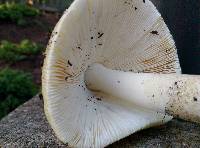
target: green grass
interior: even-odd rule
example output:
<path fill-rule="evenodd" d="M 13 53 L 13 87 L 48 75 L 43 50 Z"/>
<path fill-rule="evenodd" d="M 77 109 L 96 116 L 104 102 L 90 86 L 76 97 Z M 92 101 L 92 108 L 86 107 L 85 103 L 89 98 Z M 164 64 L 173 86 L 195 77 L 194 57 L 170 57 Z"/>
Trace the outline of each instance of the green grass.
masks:
<path fill-rule="evenodd" d="M 10 68 L 6 68 L 2 70 L 0 70 L 0 119 L 6 115 L 17 107 L 21 104 L 28 100 L 32 97 L 38 92 L 38 88 L 33 82 L 32 76 L 28 73 L 25 73 L 21 71 L 9 69 Z"/>
<path fill-rule="evenodd" d="M 18 25 L 22 25 L 22 26 L 27 24 L 27 18 L 33 18 L 39 15 L 40 13 L 41 12 L 37 9 L 23 4 L 10 3 L 6 3 L 4 4 L 0 4 L 0 21 L 8 21 L 16 23 Z"/>
<path fill-rule="evenodd" d="M 31 55 L 36 55 L 40 53 L 42 48 L 42 46 L 28 40 L 23 40 L 18 44 L 17 44 L 7 41 L 1 41 L 0 46 L 0 60 L 7 61 L 5 62 L 13 63 L 22 60 L 26 59 Z"/>

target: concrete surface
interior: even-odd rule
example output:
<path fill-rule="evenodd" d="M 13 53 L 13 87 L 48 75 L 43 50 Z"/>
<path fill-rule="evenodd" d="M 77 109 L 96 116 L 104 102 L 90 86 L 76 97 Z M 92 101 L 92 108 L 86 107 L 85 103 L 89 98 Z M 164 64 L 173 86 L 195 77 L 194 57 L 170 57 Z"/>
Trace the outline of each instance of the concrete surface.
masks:
<path fill-rule="evenodd" d="M 65 147 L 67 146 L 58 141 L 53 132 L 49 126 L 44 115 L 43 108 L 43 101 L 37 96 L 31 100 L 18 108 L 0 121 L 0 147 L 4 147 L 8 148 L 17 147 L 17 148 L 24 147 Z M 196 148 L 200 147 L 200 125 L 183 121 L 178 120 L 174 120 L 163 126 L 158 127 L 145 130 L 132 135 L 124 139 L 109 146 L 111 148 L 122 148 L 120 147 L 126 148 L 130 147 L 153 148 L 158 147 L 162 148 L 181 147 L 179 148 L 186 147 L 184 148 L 192 147 Z"/>

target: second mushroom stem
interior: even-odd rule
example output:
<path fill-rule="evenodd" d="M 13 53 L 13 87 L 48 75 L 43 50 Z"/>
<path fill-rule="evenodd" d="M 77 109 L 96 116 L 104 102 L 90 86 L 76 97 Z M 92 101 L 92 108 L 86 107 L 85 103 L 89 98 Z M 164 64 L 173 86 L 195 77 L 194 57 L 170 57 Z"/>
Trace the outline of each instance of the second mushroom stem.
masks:
<path fill-rule="evenodd" d="M 85 78 L 86 84 L 88 88 L 94 91 L 100 91 L 121 100 L 128 101 L 140 107 L 152 110 L 165 114 L 167 114 L 187 120 L 196 122 L 200 122 L 200 76 L 189 75 L 175 74 L 158 74 L 142 73 L 138 73 L 126 72 L 108 69 L 103 66 L 99 64 L 95 64 L 88 68 L 85 74 Z"/>

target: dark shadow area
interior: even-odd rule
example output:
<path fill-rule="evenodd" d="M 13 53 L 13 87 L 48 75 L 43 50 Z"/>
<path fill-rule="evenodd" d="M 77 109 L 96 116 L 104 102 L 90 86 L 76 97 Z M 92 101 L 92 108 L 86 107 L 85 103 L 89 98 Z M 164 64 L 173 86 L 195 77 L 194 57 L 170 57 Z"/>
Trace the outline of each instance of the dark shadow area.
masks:
<path fill-rule="evenodd" d="M 161 13 L 173 36 L 175 40 L 178 51 L 180 62 L 182 68 L 182 72 L 185 74 L 200 74 L 200 0 L 152 0 L 153 2 L 157 7 Z"/>

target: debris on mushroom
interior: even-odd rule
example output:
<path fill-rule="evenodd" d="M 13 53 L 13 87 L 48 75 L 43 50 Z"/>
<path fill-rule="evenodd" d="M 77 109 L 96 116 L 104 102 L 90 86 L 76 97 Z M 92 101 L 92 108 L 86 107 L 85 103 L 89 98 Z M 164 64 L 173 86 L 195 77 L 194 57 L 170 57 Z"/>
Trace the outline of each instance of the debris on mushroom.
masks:
<path fill-rule="evenodd" d="M 42 77 L 42 92 L 44 99 L 44 103 L 45 113 L 50 124 L 58 138 L 63 142 L 73 147 L 103 147 L 143 129 L 163 124 L 169 121 L 173 118 L 171 115 L 185 115 L 174 109 L 180 109 L 178 101 L 174 96 L 184 97 L 187 101 L 185 94 L 189 95 L 191 103 L 199 104 L 199 95 L 193 91 L 194 96 L 186 93 L 191 89 L 181 94 L 190 81 L 182 81 L 184 77 L 179 78 L 176 86 L 175 76 L 165 76 L 157 74 L 166 74 L 181 73 L 176 47 L 168 29 L 162 18 L 152 3 L 148 0 L 126 0 L 127 3 L 121 0 L 75 0 L 68 10 L 64 14 L 54 29 L 55 34 L 51 37 L 46 53 L 46 58 L 44 62 Z M 158 86 L 165 82 L 166 90 L 157 90 Z M 119 74 L 122 75 L 130 75 L 130 85 L 128 77 L 111 77 Z M 158 73 L 154 74 L 135 74 L 137 73 Z M 101 64 L 106 68 L 95 66 Z M 131 91 L 131 87 L 135 88 L 135 92 Z M 159 96 L 164 96 L 163 101 Z M 154 78 L 156 83 L 153 86 Z M 98 74 L 102 74 L 98 79 Z M 99 82 L 101 78 L 103 82 Z M 195 87 L 190 90 L 195 90 Z"/>

